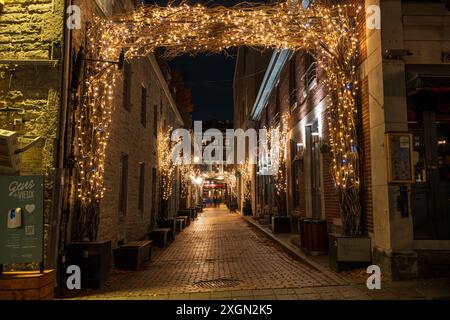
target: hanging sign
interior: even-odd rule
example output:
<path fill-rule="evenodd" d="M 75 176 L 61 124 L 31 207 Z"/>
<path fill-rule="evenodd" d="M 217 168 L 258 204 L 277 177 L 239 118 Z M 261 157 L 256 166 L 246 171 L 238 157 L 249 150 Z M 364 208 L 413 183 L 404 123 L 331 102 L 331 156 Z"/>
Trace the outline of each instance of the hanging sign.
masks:
<path fill-rule="evenodd" d="M 44 232 L 43 223 L 43 176 L 0 176 L 0 264 L 43 262 L 43 236 Z"/>

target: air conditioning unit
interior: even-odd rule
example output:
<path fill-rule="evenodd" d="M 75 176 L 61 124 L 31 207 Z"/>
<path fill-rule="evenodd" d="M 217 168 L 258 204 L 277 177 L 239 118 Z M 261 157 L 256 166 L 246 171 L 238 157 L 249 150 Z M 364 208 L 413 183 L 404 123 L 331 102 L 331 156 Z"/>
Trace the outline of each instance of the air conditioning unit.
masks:
<path fill-rule="evenodd" d="M 0 129 L 0 173 L 7 174 L 15 174 L 20 168 L 20 156 L 15 151 L 19 149 L 18 142 L 18 136 L 17 132 Z"/>

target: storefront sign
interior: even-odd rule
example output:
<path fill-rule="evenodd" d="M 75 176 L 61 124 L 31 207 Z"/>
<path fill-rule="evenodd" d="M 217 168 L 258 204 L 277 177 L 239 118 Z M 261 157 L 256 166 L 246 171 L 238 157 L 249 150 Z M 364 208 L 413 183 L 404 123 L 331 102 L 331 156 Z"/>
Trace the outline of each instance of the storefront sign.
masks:
<path fill-rule="evenodd" d="M 389 183 L 414 183 L 412 155 L 412 135 L 409 133 L 388 133 L 387 136 L 388 172 L 388 179 Z"/>
<path fill-rule="evenodd" d="M 0 176 L 0 264 L 42 262 L 43 258 L 43 176 Z"/>

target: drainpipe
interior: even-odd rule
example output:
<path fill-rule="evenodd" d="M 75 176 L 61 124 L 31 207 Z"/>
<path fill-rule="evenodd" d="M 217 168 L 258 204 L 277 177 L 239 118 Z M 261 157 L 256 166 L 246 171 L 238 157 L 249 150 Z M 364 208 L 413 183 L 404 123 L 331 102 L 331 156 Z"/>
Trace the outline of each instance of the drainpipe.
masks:
<path fill-rule="evenodd" d="M 63 53 L 61 59 L 62 72 L 61 73 L 60 86 L 61 90 L 60 95 L 60 107 L 57 136 L 58 138 L 57 148 L 53 197 L 52 215 L 50 223 L 50 232 L 48 260 L 48 266 L 53 269 L 58 269 L 58 258 L 60 238 L 61 219 L 65 186 L 64 185 L 65 176 L 64 163 L 66 147 L 67 127 L 67 110 L 69 99 L 68 89 L 69 83 L 70 67 L 71 45 L 72 31 L 66 28 L 66 11 L 68 6 L 72 4 L 72 0 L 64 0 L 63 27 Z"/>

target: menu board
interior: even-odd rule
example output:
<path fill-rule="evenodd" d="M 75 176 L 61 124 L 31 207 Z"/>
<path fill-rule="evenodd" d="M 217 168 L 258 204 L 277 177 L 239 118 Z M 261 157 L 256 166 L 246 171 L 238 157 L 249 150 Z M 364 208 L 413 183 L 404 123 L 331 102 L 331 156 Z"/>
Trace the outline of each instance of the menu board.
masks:
<path fill-rule="evenodd" d="M 43 257 L 43 176 L 0 176 L 0 264 L 43 262 Z"/>
<path fill-rule="evenodd" d="M 414 178 L 413 172 L 412 151 L 413 146 L 412 141 L 412 134 L 408 133 L 386 133 L 387 146 L 388 166 L 388 183 L 414 183 Z"/>

